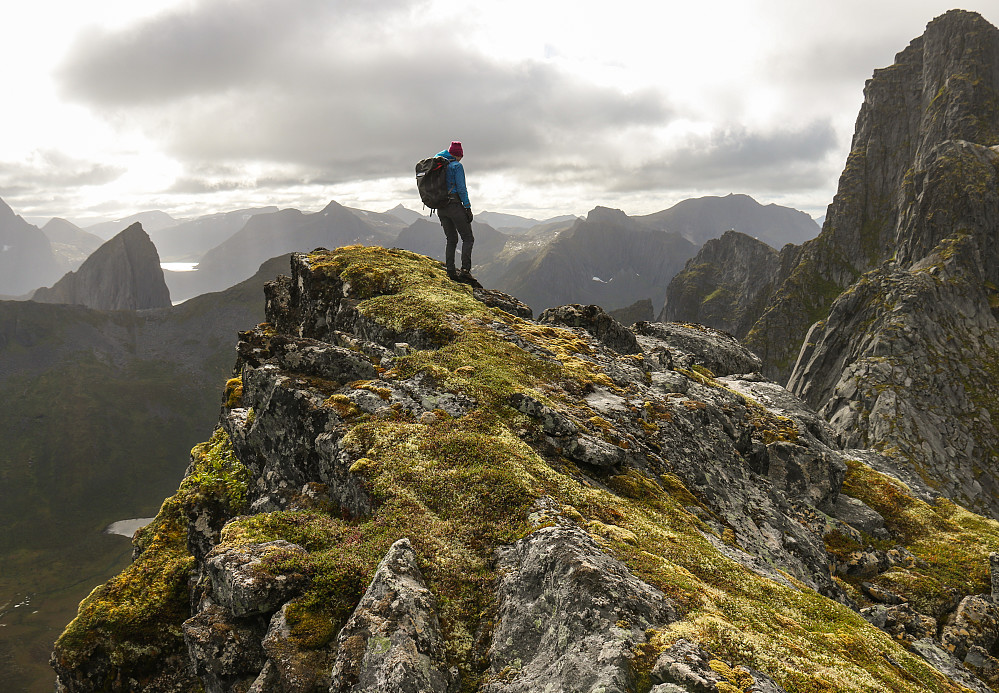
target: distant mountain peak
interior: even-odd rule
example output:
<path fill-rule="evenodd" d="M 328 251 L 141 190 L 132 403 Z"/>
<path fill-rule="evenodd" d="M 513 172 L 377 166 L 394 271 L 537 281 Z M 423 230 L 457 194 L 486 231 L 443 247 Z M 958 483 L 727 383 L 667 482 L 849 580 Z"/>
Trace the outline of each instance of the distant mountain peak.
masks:
<path fill-rule="evenodd" d="M 165 283 L 156 248 L 139 222 L 135 222 L 98 248 L 75 272 L 69 272 L 52 287 L 38 289 L 32 298 L 35 302 L 77 304 L 100 310 L 138 310 L 171 306 L 170 295 Z"/>
<path fill-rule="evenodd" d="M 619 209 L 601 206 L 597 206 L 588 213 L 586 219 L 587 222 L 595 223 L 620 225 L 629 223 L 631 220 L 625 212 Z"/>

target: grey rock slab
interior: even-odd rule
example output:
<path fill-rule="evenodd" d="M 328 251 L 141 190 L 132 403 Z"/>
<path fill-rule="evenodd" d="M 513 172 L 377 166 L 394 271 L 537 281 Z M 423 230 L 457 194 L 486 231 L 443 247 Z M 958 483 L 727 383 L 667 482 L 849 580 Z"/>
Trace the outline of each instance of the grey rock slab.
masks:
<path fill-rule="evenodd" d="M 372 581 L 350 619 L 337 637 L 337 657 L 333 666 L 330 693 L 378 693 L 388 691 L 400 693 L 445 693 L 451 681 L 444 654 L 444 641 L 437 615 L 436 600 L 426 585 L 414 551 L 408 539 L 401 539 L 394 543 L 380 563 Z"/>
<path fill-rule="evenodd" d="M 830 511 L 830 515 L 852 527 L 871 536 L 882 538 L 887 538 L 883 516 L 858 499 L 840 493 Z"/>
<path fill-rule="evenodd" d="M 559 436 L 575 435 L 578 431 L 578 427 L 569 418 L 547 406 L 530 396 L 522 393 L 516 393 L 510 396 L 510 403 L 513 408 L 539 421 L 543 430 L 550 435 Z"/>
<path fill-rule="evenodd" d="M 670 349 L 675 366 L 689 369 L 692 365 L 699 365 L 708 369 L 716 376 L 751 373 L 761 371 L 763 364 L 758 357 L 739 343 L 731 334 L 702 325 L 692 325 L 677 323 L 663 323 L 638 323 L 635 327 L 636 333 L 643 336 L 653 337 L 666 343 Z"/>
<path fill-rule="evenodd" d="M 226 548 L 218 547 L 206 558 L 206 573 L 211 581 L 213 599 L 235 617 L 272 613 L 296 594 L 302 586 L 302 575 L 272 575 L 263 569 L 262 562 L 265 557 L 277 552 L 292 556 L 296 555 L 306 557 L 309 553 L 298 545 L 282 540 Z"/>
<path fill-rule="evenodd" d="M 912 643 L 911 649 L 919 655 L 938 671 L 948 678 L 975 693 L 993 693 L 992 689 L 973 674 L 934 640 L 927 636 Z"/>
<path fill-rule="evenodd" d="M 553 325 L 563 325 L 568 327 L 584 329 L 609 348 L 621 354 L 636 354 L 642 351 L 636 339 L 635 334 L 604 311 L 599 305 L 589 305 L 570 304 L 547 309 L 538 318 L 538 323 Z"/>
<path fill-rule="evenodd" d="M 921 639 L 935 636 L 937 631 L 937 621 L 929 616 L 919 613 L 908 604 L 888 605 L 876 604 L 860 610 L 861 616 L 871 624 L 887 633 L 897 640 L 910 644 Z"/>
<path fill-rule="evenodd" d="M 620 693 L 633 690 L 635 676 L 630 662 L 633 647 L 646 641 L 645 629 L 664 626 L 677 618 L 671 602 L 658 590 L 633 576 L 623 564 L 603 552 L 589 535 L 576 526 L 544 527 L 499 552 L 498 613 L 489 654 L 490 663 L 488 681 L 481 690 L 485 693 L 522 693 L 544 691 L 597 691 Z"/>
<path fill-rule="evenodd" d="M 256 619 L 235 619 L 222 607 L 209 603 L 195 616 L 183 623 L 184 642 L 187 648 L 191 667 L 204 686 L 207 693 L 228 693 L 237 684 L 247 684 L 256 679 L 266 660 L 261 644 L 266 626 L 266 620 Z"/>
<path fill-rule="evenodd" d="M 999 639 L 999 606 L 990 595 L 970 595 L 961 600 L 955 613 L 951 615 L 940 634 L 940 641 L 943 647 L 954 654 L 958 658 L 963 660 L 971 648 L 978 646 L 989 652 Z"/>

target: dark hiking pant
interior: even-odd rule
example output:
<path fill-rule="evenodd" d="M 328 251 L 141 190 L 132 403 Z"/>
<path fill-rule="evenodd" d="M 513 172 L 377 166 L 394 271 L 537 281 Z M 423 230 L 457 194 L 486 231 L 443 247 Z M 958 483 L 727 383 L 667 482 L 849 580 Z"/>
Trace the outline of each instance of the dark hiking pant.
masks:
<path fill-rule="evenodd" d="M 437 210 L 446 239 L 445 265 L 449 273 L 455 273 L 455 254 L 459 236 L 462 242 L 461 259 L 461 269 L 471 271 L 471 256 L 474 239 L 471 224 L 467 219 L 464 206 L 457 202 L 452 201 Z"/>

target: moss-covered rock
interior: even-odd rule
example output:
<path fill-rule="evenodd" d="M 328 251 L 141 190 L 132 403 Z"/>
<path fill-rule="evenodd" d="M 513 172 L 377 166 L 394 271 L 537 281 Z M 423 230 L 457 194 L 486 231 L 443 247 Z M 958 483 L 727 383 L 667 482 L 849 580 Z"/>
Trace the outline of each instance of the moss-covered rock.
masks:
<path fill-rule="evenodd" d="M 240 335 L 240 401 L 226 399 L 220 432 L 199 449 L 181 489 L 139 541 L 143 548 L 133 567 L 95 594 L 56 647 L 65 686 L 98 669 L 121 674 L 99 685 L 122 690 L 124 677 L 159 676 L 159 653 L 187 656 L 202 682 L 246 682 L 275 691 L 327 691 L 336 662 L 347 679 L 361 681 L 362 662 L 394 662 L 392 624 L 436 618 L 441 636 L 428 660 L 460 690 L 528 691 L 541 680 L 566 689 L 613 682 L 624 690 L 649 690 L 658 657 L 681 640 L 700 647 L 725 691 L 767 680 L 787 691 L 958 691 L 957 684 L 851 609 L 866 603 L 850 580 L 833 580 L 831 554 L 867 546 L 862 531 L 821 511 L 835 512 L 848 456 L 800 400 L 758 375 L 718 377 L 721 365 L 705 358 L 721 347 L 734 356 L 738 345 L 710 329 L 689 327 L 676 334 L 647 327 L 637 338 L 642 354 L 620 354 L 582 328 L 539 324 L 486 305 L 467 287 L 447 281 L 437 263 L 405 251 L 352 247 L 294 256 L 291 275 L 269 288 L 268 323 Z M 889 538 L 928 561 L 942 542 L 964 540 L 962 523 L 988 522 L 952 504 L 948 517 L 916 524 L 902 511 L 854 490 L 853 495 L 882 515 Z M 267 554 L 245 566 L 265 582 L 291 576 L 298 589 L 268 603 L 264 614 L 235 611 L 207 567 L 214 559 L 259 551 Z M 379 564 L 404 537 L 425 598 L 373 605 Z M 912 604 L 933 604 L 952 586 L 960 596 L 982 592 L 979 579 L 957 582 L 943 568 L 905 591 Z M 259 648 L 223 667 L 198 644 L 216 642 L 224 653 L 249 632 L 260 635 Z M 223 529 L 205 532 L 186 507 L 210 498 L 227 510 Z M 963 556 L 984 571 L 997 545 L 988 531 Z M 350 381 L 346 363 L 370 364 L 372 377 Z M 213 615 L 233 635 L 218 641 L 206 637 Z M 159 584 L 172 575 L 175 599 L 158 606 Z M 142 566 L 172 566 L 147 584 L 137 577 Z M 592 668 L 551 663 L 590 660 L 592 653 L 611 653 Z M 894 504 L 908 509 L 920 501 L 900 488 Z M 214 546 L 188 552 L 192 533 Z M 136 607 L 124 623 L 104 615 Z M 576 452 L 579 445 L 605 452 L 599 459 Z M 187 620 L 192 645 L 184 649 L 180 626 Z M 875 580 L 898 592 L 889 570 Z M 335 359 L 300 358 L 304 352 L 337 354 Z M 850 473 L 882 478 L 854 463 Z M 268 626 L 240 624 L 240 619 L 268 619 Z M 565 608 L 547 612 L 547 594 Z"/>

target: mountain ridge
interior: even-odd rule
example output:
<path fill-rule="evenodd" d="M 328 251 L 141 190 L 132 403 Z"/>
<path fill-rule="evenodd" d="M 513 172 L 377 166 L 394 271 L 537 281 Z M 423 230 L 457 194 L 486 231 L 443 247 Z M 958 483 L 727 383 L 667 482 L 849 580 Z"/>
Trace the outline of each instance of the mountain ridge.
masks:
<path fill-rule="evenodd" d="M 787 390 L 757 374 L 761 361 L 726 334 L 696 325 L 638 323 L 629 331 L 595 306 L 561 306 L 533 321 L 518 316 L 514 298 L 450 282 L 437 262 L 407 251 L 355 246 L 292 256 L 290 274 L 265 285 L 267 322 L 240 334 L 236 373 L 223 394 L 219 426 L 209 441 L 193 449 L 187 476 L 152 524 L 135 536 L 135 563 L 90 596 L 57 642 L 52 663 L 67 690 L 86 691 L 129 677 L 150 691 L 203 686 L 210 690 L 338 691 L 360 686 L 388 689 L 418 681 L 422 691 L 475 690 L 510 693 L 551 685 L 564 690 L 651 688 L 656 693 L 753 687 L 778 692 L 816 690 L 988 691 L 989 667 L 960 664 L 992 637 L 970 626 L 979 608 L 992 615 L 989 553 L 999 547 L 999 525 L 885 474 L 892 461 L 874 451 L 841 448 L 831 427 Z"/>

